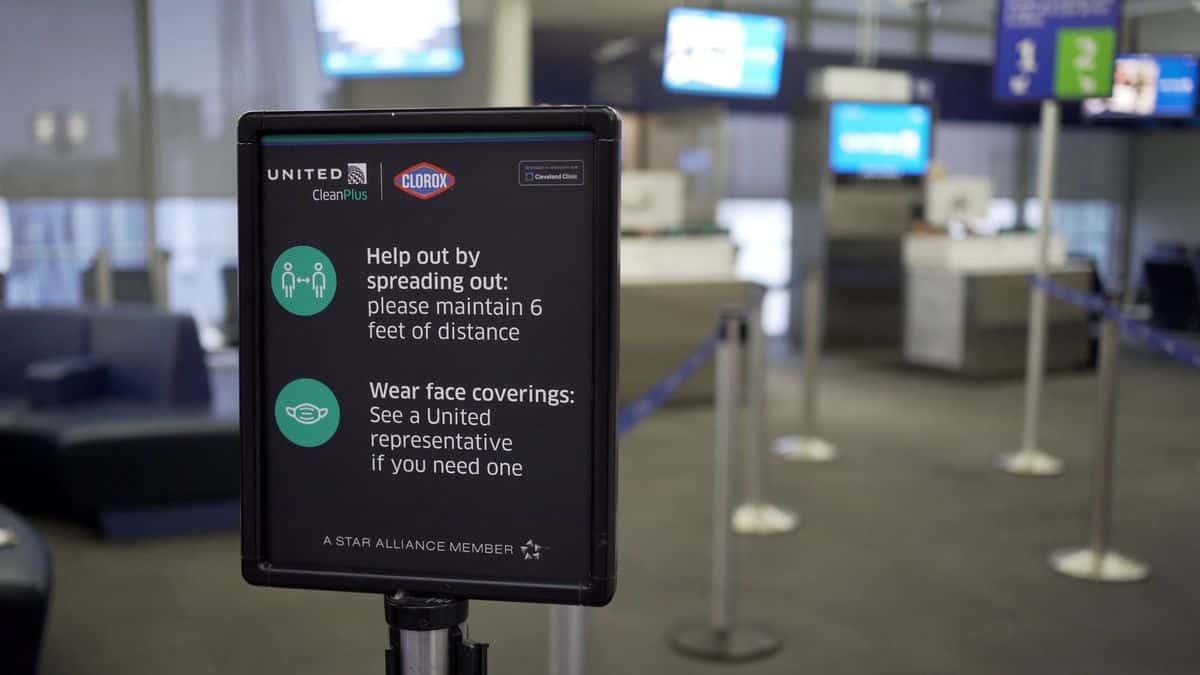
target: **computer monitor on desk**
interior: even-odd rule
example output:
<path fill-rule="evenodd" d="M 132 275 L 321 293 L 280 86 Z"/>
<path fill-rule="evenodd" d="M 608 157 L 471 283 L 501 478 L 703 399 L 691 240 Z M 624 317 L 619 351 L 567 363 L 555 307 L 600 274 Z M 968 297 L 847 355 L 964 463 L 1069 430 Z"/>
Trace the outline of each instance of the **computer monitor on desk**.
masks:
<path fill-rule="evenodd" d="M 992 191 L 992 184 L 990 178 L 977 176 L 947 176 L 928 180 L 926 185 L 925 206 L 926 221 L 934 225 L 951 229 L 965 225 L 973 229 L 986 221 L 989 213 Z"/>

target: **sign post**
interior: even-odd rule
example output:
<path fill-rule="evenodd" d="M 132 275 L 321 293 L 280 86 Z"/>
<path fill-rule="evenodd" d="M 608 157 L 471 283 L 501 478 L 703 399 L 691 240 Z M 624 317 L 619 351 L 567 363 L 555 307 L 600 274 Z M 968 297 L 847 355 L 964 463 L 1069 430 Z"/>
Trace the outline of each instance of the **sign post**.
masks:
<path fill-rule="evenodd" d="M 1041 102 L 1041 127 L 1037 184 L 1040 215 L 1038 256 L 1035 273 L 1041 283 L 1049 280 L 1048 250 L 1052 229 L 1052 206 L 1060 116 L 1059 101 L 1110 95 L 1120 16 L 1120 0 L 1001 0 L 998 7 L 996 56 L 993 77 L 993 95 L 999 101 L 1017 103 Z M 1025 401 L 1022 444 L 1017 452 L 1000 455 L 997 467 L 1014 475 L 1053 476 L 1062 473 L 1062 461 L 1041 448 L 1038 440 L 1047 339 L 1047 300 L 1043 283 L 1032 286 L 1028 332 Z"/>
<path fill-rule="evenodd" d="M 453 645 L 458 616 L 465 620 L 467 598 L 603 606 L 615 588 L 615 339 L 619 119 L 608 107 L 246 114 L 239 124 L 239 230 L 242 324 L 243 575 L 251 584 L 385 594 L 394 644 Z M 429 611 L 447 620 L 447 635 L 430 630 Z"/>

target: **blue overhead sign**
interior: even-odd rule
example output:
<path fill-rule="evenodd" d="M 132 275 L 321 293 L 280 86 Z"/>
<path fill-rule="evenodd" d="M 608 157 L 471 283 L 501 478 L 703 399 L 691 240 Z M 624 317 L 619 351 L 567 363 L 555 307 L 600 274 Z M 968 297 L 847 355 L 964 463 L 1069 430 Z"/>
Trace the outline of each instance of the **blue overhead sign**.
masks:
<path fill-rule="evenodd" d="M 1031 102 L 1047 99 L 1070 100 L 1108 96 L 1112 88 L 1113 65 L 1120 19 L 1120 0 L 1000 0 L 998 11 L 996 53 L 993 75 L 993 95 L 998 101 Z"/>

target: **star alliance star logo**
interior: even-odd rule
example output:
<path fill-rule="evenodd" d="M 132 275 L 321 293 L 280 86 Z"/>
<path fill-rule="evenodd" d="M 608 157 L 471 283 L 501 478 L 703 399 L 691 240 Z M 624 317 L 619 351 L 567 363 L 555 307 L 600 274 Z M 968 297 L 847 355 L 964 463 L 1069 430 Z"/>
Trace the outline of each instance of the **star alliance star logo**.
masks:
<path fill-rule="evenodd" d="M 531 539 L 530 539 L 519 547 L 525 560 L 541 560 L 542 551 L 549 548 L 536 543 Z"/>

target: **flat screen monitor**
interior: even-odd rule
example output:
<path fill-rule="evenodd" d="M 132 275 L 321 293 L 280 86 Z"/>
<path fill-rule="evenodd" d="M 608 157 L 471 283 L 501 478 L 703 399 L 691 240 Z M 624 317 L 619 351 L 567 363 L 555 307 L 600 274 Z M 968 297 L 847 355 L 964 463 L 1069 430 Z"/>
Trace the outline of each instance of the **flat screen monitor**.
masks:
<path fill-rule="evenodd" d="M 447 76 L 462 71 L 464 60 L 460 36 L 461 19 L 458 0 L 424 0 L 420 2 L 389 0 L 315 0 L 315 12 L 322 71 L 331 77 L 386 77 Z"/>
<path fill-rule="evenodd" d="M 680 93 L 708 95 L 770 98 L 778 94 L 787 24 L 781 17 L 737 13 L 682 7 L 669 11 L 662 80 L 665 89 Z"/>
<path fill-rule="evenodd" d="M 923 176 L 927 171 L 929 163 L 932 126 L 932 112 L 928 106 L 917 104 L 862 102 L 834 102 L 830 109 L 829 168 L 835 176 L 875 179 L 901 179 Z"/>
<path fill-rule="evenodd" d="M 925 195 L 925 219 L 933 225 L 942 226 L 958 221 L 985 221 L 988 217 L 992 195 L 992 182 L 987 176 L 944 176 L 936 179 L 931 178 L 926 184 Z"/>
<path fill-rule="evenodd" d="M 1084 114 L 1090 117 L 1103 118 L 1161 118 L 1190 117 L 1195 114 L 1198 65 L 1197 56 L 1188 54 L 1121 54 L 1115 61 L 1112 97 L 1085 99 L 1082 105 Z"/>

